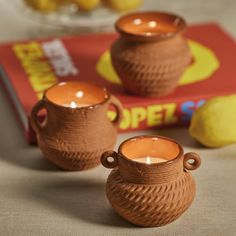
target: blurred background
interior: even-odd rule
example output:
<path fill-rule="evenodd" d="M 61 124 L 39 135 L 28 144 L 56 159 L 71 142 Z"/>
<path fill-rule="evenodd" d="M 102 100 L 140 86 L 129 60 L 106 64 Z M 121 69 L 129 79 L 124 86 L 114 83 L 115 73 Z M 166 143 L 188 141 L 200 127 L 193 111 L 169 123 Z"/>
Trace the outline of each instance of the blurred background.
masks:
<path fill-rule="evenodd" d="M 0 28 L 1 32 L 0 37 L 0 41 L 16 40 L 28 38 L 37 38 L 55 35 L 74 34 L 87 33 L 105 31 L 112 31 L 114 22 L 120 15 L 133 10 L 157 10 L 173 12 L 182 16 L 186 19 L 189 24 L 204 22 L 218 22 L 227 30 L 236 35 L 236 30 L 234 17 L 236 10 L 236 0 L 208 0 L 210 1 L 200 0 L 196 1 L 190 0 L 115 0 L 29 0 L 14 0 L 8 1 L 0 0 L 0 17 L 1 21 Z"/>

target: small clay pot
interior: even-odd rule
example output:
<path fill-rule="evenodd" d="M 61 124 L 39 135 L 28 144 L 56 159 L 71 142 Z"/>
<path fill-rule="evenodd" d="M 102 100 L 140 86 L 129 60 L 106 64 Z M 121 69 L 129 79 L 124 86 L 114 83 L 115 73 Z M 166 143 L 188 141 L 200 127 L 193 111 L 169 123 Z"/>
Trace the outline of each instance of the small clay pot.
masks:
<path fill-rule="evenodd" d="M 100 157 L 103 152 L 109 148 L 113 148 L 115 144 L 117 136 L 117 129 L 122 117 L 122 107 L 120 103 L 116 98 L 112 96 L 104 89 L 91 84 L 80 82 L 74 82 L 73 81 L 60 83 L 48 89 L 44 94 L 43 98 L 33 107 L 31 115 L 31 124 L 37 135 L 38 144 L 46 158 L 61 168 L 67 170 L 85 170 L 96 166 L 100 164 Z M 114 106 L 118 114 L 114 121 L 110 121 L 107 116 L 107 111 L 110 103 Z M 40 110 L 46 110 L 46 118 L 44 122 L 40 123 L 37 116 Z"/>
<path fill-rule="evenodd" d="M 182 36 L 182 34 L 186 27 L 184 19 L 176 15 L 160 12 L 139 12 L 137 13 L 133 13 L 123 16 L 116 22 L 115 27 L 121 36 L 114 43 L 111 48 L 111 55 L 112 63 L 116 71 L 123 83 L 124 88 L 130 93 L 143 96 L 156 97 L 162 96 L 170 93 L 177 87 L 179 79 L 191 60 L 191 54 L 186 41 Z"/>
<path fill-rule="evenodd" d="M 101 158 L 102 164 L 108 168 L 114 168 L 108 178 L 106 188 L 107 197 L 116 212 L 128 221 L 136 225 L 148 227 L 159 226 L 165 225 L 177 219 L 191 204 L 195 195 L 195 182 L 188 170 L 194 170 L 200 166 L 201 161 L 199 155 L 191 152 L 184 155 L 182 146 L 175 141 L 166 137 L 156 136 L 138 136 L 125 141 L 119 146 L 118 153 L 112 151 L 108 151 L 103 154 Z M 151 157 L 151 163 L 149 164 L 143 161 Z M 193 160 L 190 164 L 189 160 Z"/>

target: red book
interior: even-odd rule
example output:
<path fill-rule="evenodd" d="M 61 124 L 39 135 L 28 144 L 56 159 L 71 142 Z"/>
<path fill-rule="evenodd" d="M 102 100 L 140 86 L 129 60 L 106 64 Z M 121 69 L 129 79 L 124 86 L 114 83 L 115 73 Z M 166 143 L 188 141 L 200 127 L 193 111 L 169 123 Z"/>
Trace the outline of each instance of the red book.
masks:
<path fill-rule="evenodd" d="M 1 81 L 7 92 L 26 135 L 27 140 L 31 143 L 35 143 L 35 135 L 32 131 L 29 124 L 28 119 L 31 110 L 34 104 L 42 97 L 43 91 L 58 81 L 73 80 L 80 80 L 89 81 L 99 85 L 107 87 L 111 92 L 120 99 L 124 107 L 124 118 L 120 126 L 120 131 L 126 131 L 162 127 L 172 125 L 184 125 L 188 124 L 192 114 L 195 109 L 204 103 L 205 100 L 212 97 L 236 93 L 236 68 L 235 64 L 236 58 L 236 45 L 234 40 L 217 25 L 213 24 L 204 24 L 189 27 L 185 35 L 187 37 L 189 45 L 193 55 L 193 62 L 186 70 L 177 89 L 172 93 L 167 96 L 160 98 L 147 98 L 129 95 L 124 92 L 120 81 L 111 64 L 109 50 L 112 43 L 118 36 L 117 34 L 102 34 L 78 36 L 18 42 L 5 44 L 0 46 L 0 61 L 1 69 L 0 71 Z M 114 111 L 109 111 L 110 117 L 115 116 Z"/>

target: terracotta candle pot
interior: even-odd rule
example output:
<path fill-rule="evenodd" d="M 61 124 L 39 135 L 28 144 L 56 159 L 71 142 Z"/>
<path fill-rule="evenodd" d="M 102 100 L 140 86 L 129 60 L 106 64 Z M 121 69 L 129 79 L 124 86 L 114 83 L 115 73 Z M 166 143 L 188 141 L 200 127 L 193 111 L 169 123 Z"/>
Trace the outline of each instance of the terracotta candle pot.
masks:
<path fill-rule="evenodd" d="M 91 84 L 80 82 L 74 82 L 62 82 L 52 87 L 45 92 L 42 100 L 37 103 L 32 110 L 31 117 L 31 124 L 37 135 L 38 144 L 46 158 L 61 168 L 67 170 L 85 170 L 97 166 L 100 162 L 100 157 L 103 152 L 109 148 L 113 148 L 117 137 L 117 127 L 120 122 L 122 114 L 122 107 L 120 103 L 116 98 L 112 96 L 104 89 Z M 107 112 L 109 104 L 113 105 L 117 111 L 117 116 L 114 121 L 110 121 L 107 116 Z M 46 120 L 42 123 L 38 122 L 37 113 L 42 109 L 46 109 Z"/>
<path fill-rule="evenodd" d="M 125 141 L 119 146 L 118 153 L 111 151 L 104 152 L 101 158 L 102 164 L 108 168 L 114 168 L 108 177 L 106 189 L 107 196 L 113 208 L 124 218 L 134 224 L 147 227 L 160 226 L 170 223 L 179 217 L 191 204 L 195 195 L 195 182 L 188 170 L 193 170 L 199 167 L 201 161 L 199 156 L 195 153 L 189 153 L 183 154 L 183 147 L 175 141 L 165 137 L 157 136 L 138 136 Z"/>
<path fill-rule="evenodd" d="M 131 93 L 143 96 L 158 97 L 168 94 L 176 88 L 179 80 L 184 70 L 191 60 L 191 55 L 186 40 L 182 37 L 182 33 L 186 27 L 185 21 L 180 17 L 169 13 L 153 12 L 142 12 L 138 13 L 134 13 L 123 16 L 117 21 L 115 26 L 117 31 L 120 33 L 120 38 L 111 46 L 111 57 L 113 66 L 121 79 L 126 90 Z"/>

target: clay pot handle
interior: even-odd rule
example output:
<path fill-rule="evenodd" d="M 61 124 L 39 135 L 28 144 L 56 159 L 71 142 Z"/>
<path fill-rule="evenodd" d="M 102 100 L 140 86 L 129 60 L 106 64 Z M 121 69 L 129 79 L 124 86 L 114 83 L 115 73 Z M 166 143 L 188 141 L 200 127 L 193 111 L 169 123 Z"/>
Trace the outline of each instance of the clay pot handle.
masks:
<path fill-rule="evenodd" d="M 104 167 L 109 168 L 116 168 L 114 167 L 118 166 L 118 158 L 119 154 L 114 151 L 107 151 L 103 153 L 101 157 L 101 162 Z M 109 161 L 109 159 L 107 158 L 112 157 L 113 159 L 113 161 Z"/>
<path fill-rule="evenodd" d="M 112 96 L 111 97 L 110 103 L 115 107 L 116 113 L 117 114 L 115 119 L 112 121 L 115 126 L 118 126 L 120 123 L 122 119 L 123 115 L 123 107 L 121 103 L 116 97 Z"/>
<path fill-rule="evenodd" d="M 197 169 L 200 165 L 201 164 L 201 160 L 200 156 L 197 153 L 191 152 L 187 153 L 184 156 L 183 165 L 184 163 L 184 168 L 188 170 L 193 170 Z M 195 162 L 191 163 L 189 162 L 189 160 L 193 160 Z"/>
<path fill-rule="evenodd" d="M 46 125 L 41 125 L 43 124 L 39 122 L 38 117 L 38 115 L 37 117 L 39 111 L 43 109 L 47 109 L 46 108 L 44 104 L 44 102 L 45 101 L 41 100 L 37 102 L 34 106 L 31 112 L 30 121 L 33 128 L 36 132 L 40 132 L 45 126 Z"/>

